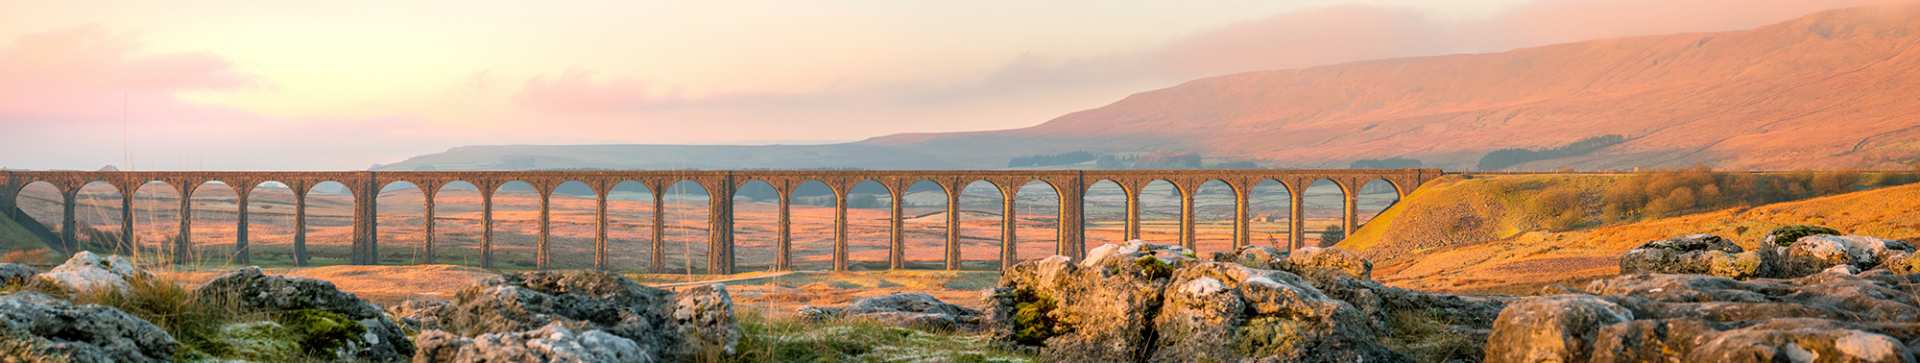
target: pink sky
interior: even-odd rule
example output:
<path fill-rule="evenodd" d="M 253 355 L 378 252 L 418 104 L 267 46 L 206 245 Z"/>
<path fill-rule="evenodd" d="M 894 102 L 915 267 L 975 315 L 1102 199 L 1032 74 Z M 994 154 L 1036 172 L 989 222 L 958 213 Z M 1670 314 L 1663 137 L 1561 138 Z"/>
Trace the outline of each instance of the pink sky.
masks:
<path fill-rule="evenodd" d="M 0 0 L 0 167 L 93 169 L 108 164 L 137 169 L 356 169 L 461 145 L 612 143 L 736 144 L 835 142 L 903 132 L 999 129 L 1033 125 L 1067 112 L 1104 105 L 1126 95 L 1200 77 L 1263 69 L 1302 67 L 1377 58 L 1488 51 L 1605 37 L 1749 28 L 1825 9 L 1886 1 L 1866 0 L 1712 0 L 1222 1 L 1196 5 L 1141 1 L 960 2 L 579 2 L 533 6 L 523 2 L 425 1 L 399 4 L 371 1 L 323 2 L 203 1 L 189 4 Z"/>

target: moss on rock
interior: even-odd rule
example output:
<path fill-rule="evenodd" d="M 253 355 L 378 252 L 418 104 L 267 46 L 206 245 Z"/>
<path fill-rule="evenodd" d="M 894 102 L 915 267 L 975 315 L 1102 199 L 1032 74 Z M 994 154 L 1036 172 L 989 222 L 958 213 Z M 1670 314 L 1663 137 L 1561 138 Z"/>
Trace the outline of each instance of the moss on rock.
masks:
<path fill-rule="evenodd" d="M 300 309 L 279 314 L 277 321 L 288 330 L 307 354 L 317 356 L 345 356 L 350 348 L 364 343 L 361 337 L 365 332 L 365 328 L 355 321 L 342 314 L 316 309 Z"/>

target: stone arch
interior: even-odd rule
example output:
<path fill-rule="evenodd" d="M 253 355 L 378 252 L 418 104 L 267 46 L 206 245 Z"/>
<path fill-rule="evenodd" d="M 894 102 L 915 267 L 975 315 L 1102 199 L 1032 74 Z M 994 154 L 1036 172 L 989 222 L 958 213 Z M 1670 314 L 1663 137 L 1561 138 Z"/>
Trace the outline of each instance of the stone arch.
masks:
<path fill-rule="evenodd" d="M 1249 244 L 1285 249 L 1292 247 L 1292 214 L 1293 192 L 1286 183 L 1270 178 L 1262 178 L 1254 183 L 1249 189 Z"/>
<path fill-rule="evenodd" d="M 851 182 L 843 198 L 846 202 L 847 219 L 846 223 L 847 233 L 846 247 L 848 270 L 884 270 L 890 268 L 890 224 L 893 187 L 884 181 L 877 179 L 865 179 Z"/>
<path fill-rule="evenodd" d="M 236 252 L 234 248 L 237 238 L 238 202 L 239 188 L 220 180 L 211 179 L 196 183 L 191 186 L 191 192 L 186 195 L 192 202 L 191 215 L 190 243 L 187 260 L 196 265 L 207 266 L 229 265 L 235 262 Z"/>
<path fill-rule="evenodd" d="M 806 180 L 797 184 L 788 192 L 790 216 L 790 268 L 801 271 L 826 271 L 833 269 L 834 227 L 834 215 L 838 201 L 837 196 L 839 192 L 821 180 Z"/>
<path fill-rule="evenodd" d="M 946 186 L 932 179 L 920 179 L 909 181 L 901 198 L 904 267 L 908 269 L 936 270 L 945 268 L 945 257 L 948 224 L 946 216 L 948 191 Z"/>
<path fill-rule="evenodd" d="M 433 199 L 434 230 L 432 251 L 435 263 L 471 266 L 481 266 L 483 257 L 484 217 L 483 193 L 491 193 L 472 182 L 461 180 L 452 180 L 434 184 L 434 192 L 426 194 Z"/>
<path fill-rule="evenodd" d="M 776 268 L 778 248 L 778 204 L 781 191 L 770 182 L 756 179 L 743 181 L 734 191 L 732 203 L 733 209 L 734 256 L 736 272 L 747 271 L 770 271 Z"/>
<path fill-rule="evenodd" d="M 539 230 L 540 199 L 545 190 L 533 182 L 515 179 L 501 181 L 492 191 L 493 221 L 491 251 L 493 268 L 505 270 L 529 270 L 538 268 L 537 241 Z"/>
<path fill-rule="evenodd" d="M 999 258 L 1002 254 L 1002 236 L 1004 205 L 1004 193 L 1001 186 L 991 180 L 975 180 L 961 185 L 959 189 L 958 208 L 960 215 L 960 245 L 959 250 L 960 268 L 970 270 L 989 270 L 1001 268 Z"/>
<path fill-rule="evenodd" d="M 1181 205 L 1185 190 L 1166 179 L 1155 179 L 1140 185 L 1137 197 L 1139 202 L 1139 227 L 1138 237 L 1151 242 L 1177 245 L 1181 244 L 1179 227 L 1182 210 Z"/>
<path fill-rule="evenodd" d="M 350 263 L 353 255 L 353 219 L 356 200 L 356 192 L 349 183 L 331 180 L 322 180 L 317 182 L 306 183 L 304 193 L 295 193 L 305 200 L 306 210 L 306 236 L 305 248 L 310 265 L 337 265 Z"/>
<path fill-rule="evenodd" d="M 667 271 L 689 274 L 707 273 L 710 236 L 710 193 L 701 181 L 690 179 L 676 181 L 667 185 L 661 193 L 665 199 L 665 209 L 660 212 L 665 218 L 665 254 L 663 264 Z"/>
<path fill-rule="evenodd" d="M 1216 252 L 1233 253 L 1236 233 L 1237 192 L 1232 184 L 1220 179 L 1204 179 L 1187 189 L 1193 201 L 1192 210 L 1195 214 L 1193 218 L 1193 230 L 1197 256 L 1207 257 Z"/>
<path fill-rule="evenodd" d="M 135 233 L 132 244 L 135 248 L 136 263 L 149 264 L 171 263 L 174 254 L 172 241 L 179 235 L 178 222 L 181 217 L 179 208 L 181 195 L 177 186 L 169 182 L 158 180 L 150 180 L 135 187 L 134 216 Z"/>
<path fill-rule="evenodd" d="M 1082 207 L 1084 223 L 1083 232 L 1085 238 L 1095 245 L 1130 240 L 1128 230 L 1129 196 L 1133 192 L 1126 183 L 1108 179 L 1100 179 L 1086 185 L 1082 200 Z"/>
<path fill-rule="evenodd" d="M 374 196 L 376 209 L 375 218 L 380 264 L 417 264 L 425 262 L 426 250 L 426 210 L 428 189 L 419 184 L 404 180 L 385 182 Z"/>
<path fill-rule="evenodd" d="M 14 191 L 15 205 L 33 221 L 45 227 L 44 236 L 59 236 L 64 227 L 63 223 L 65 212 L 64 208 L 69 190 L 52 181 L 42 180 L 33 180 L 21 186 Z"/>
<path fill-rule="evenodd" d="M 1059 210 L 1063 200 L 1058 188 L 1051 182 L 1036 179 L 1021 185 L 1016 193 L 1016 238 L 1014 251 L 1016 261 L 1025 261 L 1041 259 L 1054 255 L 1058 250 L 1060 242 L 1062 224 L 1059 220 Z"/>
<path fill-rule="evenodd" d="M 293 246 L 296 208 L 295 201 L 296 195 L 292 187 L 284 182 L 276 180 L 266 180 L 247 186 L 248 194 L 249 238 L 247 250 L 250 264 L 265 266 L 292 266 L 294 262 Z"/>
<path fill-rule="evenodd" d="M 76 198 L 76 224 L 79 228 L 76 233 L 81 249 L 103 253 L 128 255 L 132 253 L 131 246 L 123 243 L 123 203 L 125 195 L 119 186 L 104 180 L 90 180 L 81 186 L 74 194 Z"/>
<path fill-rule="evenodd" d="M 590 183 L 577 180 L 567 180 L 552 186 L 548 198 L 548 243 L 547 248 L 549 269 L 573 270 L 593 269 L 596 249 L 595 238 L 597 233 L 599 189 Z"/>
<path fill-rule="evenodd" d="M 629 180 L 619 180 L 611 185 L 607 193 L 608 211 L 607 269 L 611 271 L 641 272 L 649 271 L 655 239 L 653 235 L 655 210 L 653 204 L 655 192 L 645 181 Z"/>
<path fill-rule="evenodd" d="M 1329 246 L 1343 239 L 1349 232 L 1342 226 L 1348 189 L 1346 185 L 1330 178 L 1319 178 L 1306 181 L 1306 186 L 1302 191 L 1303 226 L 1306 239 L 1301 246 Z"/>

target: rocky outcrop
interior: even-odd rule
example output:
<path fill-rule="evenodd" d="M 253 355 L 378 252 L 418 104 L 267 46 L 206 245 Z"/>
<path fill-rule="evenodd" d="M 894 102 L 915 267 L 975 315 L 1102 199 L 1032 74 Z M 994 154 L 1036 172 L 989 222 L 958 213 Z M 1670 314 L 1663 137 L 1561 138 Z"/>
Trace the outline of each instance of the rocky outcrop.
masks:
<path fill-rule="evenodd" d="M 1237 264 L 1210 262 L 1178 268 L 1165 294 L 1166 299 L 1152 322 L 1157 346 L 1148 360 L 1158 362 L 1272 360 L 1292 362 L 1347 362 L 1404 360 L 1402 356 L 1381 346 L 1377 339 L 1380 334 L 1361 312 L 1344 302 L 1326 296 L 1298 276 L 1281 271 L 1252 269 Z"/>
<path fill-rule="evenodd" d="M 0 357 L 0 361 L 101 363 L 116 362 L 170 362 L 178 345 L 173 337 L 159 327 L 119 310 L 95 305 L 75 305 L 37 293 L 19 292 L 0 296 Z"/>
<path fill-rule="evenodd" d="M 1730 241 L 1715 235 L 1697 234 L 1668 239 L 1652 241 L 1630 250 L 1620 258 L 1621 273 L 1675 273 L 1708 274 L 1738 278 L 1772 276 L 1776 273 L 1772 267 L 1777 264 L 1777 254 L 1768 247 L 1749 252 Z"/>
<path fill-rule="evenodd" d="M 1180 247 L 1132 241 L 1123 245 L 1107 244 L 1089 251 L 1085 260 L 1075 264 L 1062 255 L 1015 265 L 1003 272 L 998 285 L 989 295 L 987 314 L 991 322 L 990 331 L 998 341 L 1039 347 L 1043 357 L 1059 361 L 1141 361 L 1149 357 L 1153 346 L 1151 324 L 1161 305 L 1162 294 L 1176 269 L 1194 261 L 1191 253 Z"/>
<path fill-rule="evenodd" d="M 723 285 L 709 285 L 692 288 L 677 297 L 673 293 L 640 285 L 617 275 L 603 272 L 577 271 L 559 272 L 542 271 L 501 275 L 459 291 L 446 307 L 422 303 L 409 310 L 406 319 L 418 322 L 426 329 L 423 333 L 476 339 L 487 334 L 505 335 L 538 330 L 557 323 L 583 335 L 600 332 L 631 341 L 644 353 L 639 361 L 682 361 L 702 352 L 730 350 L 739 334 L 731 316 L 731 301 Z M 434 361 L 451 355 L 432 353 L 415 361 Z"/>
<path fill-rule="evenodd" d="M 677 292 L 678 297 L 672 314 L 672 320 L 678 331 L 688 342 L 687 346 L 690 350 L 679 355 L 684 356 L 704 351 L 718 351 L 732 354 L 740 335 L 737 324 L 733 321 L 732 301 L 725 285 L 716 283 L 696 286 Z"/>
<path fill-rule="evenodd" d="M 450 302 L 441 300 L 413 299 L 405 301 L 399 304 L 387 307 L 388 315 L 404 326 L 415 331 L 434 329 L 446 329 L 443 320 L 449 313 L 453 306 Z"/>
<path fill-rule="evenodd" d="M 321 342 L 334 348 L 333 355 L 339 358 L 361 361 L 388 362 L 405 361 L 413 355 L 414 347 L 402 329 L 376 306 L 348 293 L 339 290 L 329 282 L 313 279 L 266 275 L 258 267 L 247 267 L 218 276 L 194 291 L 199 301 L 206 303 L 219 303 L 230 304 L 244 310 L 284 315 L 296 315 L 294 321 L 330 324 L 332 320 L 345 319 L 357 324 L 359 334 L 337 342 Z"/>
<path fill-rule="evenodd" d="M 1895 257 L 1900 253 L 1912 254 L 1915 247 L 1904 242 L 1865 236 L 1847 236 L 1820 234 L 1803 237 L 1787 247 L 1782 262 L 1783 276 L 1790 277 L 1803 276 L 1823 271 L 1837 265 L 1848 265 L 1860 270 L 1867 270 L 1878 266 L 1882 260 Z"/>
<path fill-rule="evenodd" d="M 30 266 L 12 263 L 0 263 L 0 286 L 22 285 L 30 282 L 38 272 Z"/>
<path fill-rule="evenodd" d="M 519 332 L 483 334 L 472 338 L 458 336 L 444 331 L 432 330 L 421 333 L 418 337 L 419 352 L 413 362 L 458 362 L 467 363 L 490 362 L 544 362 L 563 363 L 634 362 L 655 362 L 655 358 L 643 347 L 631 340 L 596 330 L 577 332 L 557 321 L 537 329 Z"/>
<path fill-rule="evenodd" d="M 1078 264 L 1059 256 L 1009 267 L 988 299 L 987 326 L 997 342 L 1037 348 L 1043 359 L 1055 361 L 1281 361 L 1324 362 L 1433 360 L 1438 361 L 1478 361 L 1480 347 L 1486 335 L 1505 300 L 1422 293 L 1387 287 L 1367 279 L 1371 263 L 1338 249 L 1325 249 L 1291 254 L 1265 247 L 1249 247 L 1215 257 L 1216 262 L 1197 262 L 1183 248 L 1133 241 L 1096 247 Z M 1390 336 L 1404 331 L 1411 337 L 1397 340 Z"/>
<path fill-rule="evenodd" d="M 1590 295 L 1557 295 L 1522 299 L 1507 306 L 1497 319 L 1486 350 L 1486 361 L 1493 362 L 1586 362 L 1591 354 L 1594 338 L 1602 327 L 1631 320 L 1633 316 L 1630 311 L 1612 302 Z"/>
<path fill-rule="evenodd" d="M 978 328 L 981 320 L 981 311 L 947 303 L 925 293 L 909 292 L 858 299 L 844 307 L 827 307 L 805 306 L 798 309 L 798 316 L 811 320 L 844 319 L 857 319 L 880 322 L 903 327 L 942 330 L 972 330 Z"/>
<path fill-rule="evenodd" d="M 103 288 L 124 291 L 130 288 L 129 281 L 151 277 L 148 273 L 124 257 L 113 255 L 103 257 L 88 251 L 82 251 L 75 254 L 62 264 L 39 276 L 63 288 L 73 291 L 90 291 Z"/>
<path fill-rule="evenodd" d="M 1920 340 L 1920 287 L 1920 276 L 1893 271 L 1910 268 L 1911 247 L 1904 243 L 1868 237 L 1817 234 L 1804 237 L 1788 246 L 1784 271 L 1795 278 L 1757 278 L 1745 280 L 1699 274 L 1628 274 L 1592 282 L 1572 295 L 1528 298 L 1514 303 L 1501 312 L 1486 350 L 1488 362 L 1580 361 L 1755 362 L 1795 361 L 1874 362 L 1914 362 L 1918 352 L 1906 343 Z"/>
<path fill-rule="evenodd" d="M 1764 246 L 1787 246 L 1806 236 L 1819 235 L 1839 235 L 1842 233 L 1829 227 L 1810 225 L 1788 225 L 1771 230 L 1764 237 L 1762 241 Z"/>

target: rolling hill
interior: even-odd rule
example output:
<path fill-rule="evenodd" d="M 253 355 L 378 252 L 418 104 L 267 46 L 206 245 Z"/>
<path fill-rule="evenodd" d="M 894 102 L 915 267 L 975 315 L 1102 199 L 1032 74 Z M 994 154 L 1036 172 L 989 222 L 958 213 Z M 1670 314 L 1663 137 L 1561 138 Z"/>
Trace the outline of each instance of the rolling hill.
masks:
<path fill-rule="evenodd" d="M 997 131 L 891 135 L 852 143 L 803 147 L 818 154 L 795 153 L 792 146 L 689 147 L 655 150 L 658 161 L 622 164 L 719 168 L 757 165 L 885 168 L 911 161 L 922 168 L 997 168 L 1016 156 L 1076 151 L 1113 152 L 1163 151 L 1256 160 L 1272 166 L 1343 167 L 1356 160 L 1404 157 L 1447 169 L 1472 169 L 1484 155 L 1499 149 L 1552 149 L 1599 136 L 1622 140 L 1601 148 L 1522 161 L 1515 169 L 1617 169 L 1705 164 L 1728 169 L 1893 168 L 1920 162 L 1920 94 L 1920 4 L 1832 10 L 1750 30 L 1598 40 L 1489 53 L 1393 59 L 1219 76 L 1136 94 L 1102 107 L 1071 113 L 1032 127 Z M 458 149 L 393 165 L 401 169 L 431 166 L 441 159 L 485 159 L 487 164 L 532 151 L 488 147 Z M 615 146 L 552 146 L 536 154 L 610 168 L 619 163 L 589 157 Z M 749 154 L 756 163 L 720 163 Z M 822 161 L 820 154 L 861 156 Z"/>

